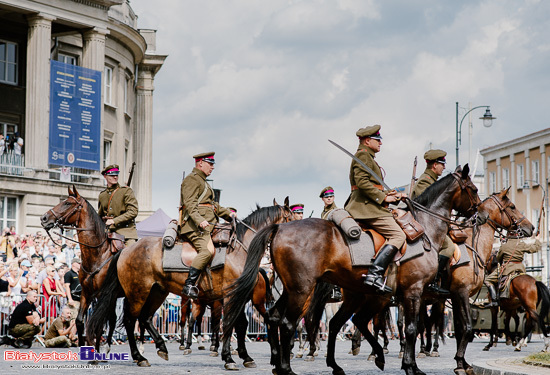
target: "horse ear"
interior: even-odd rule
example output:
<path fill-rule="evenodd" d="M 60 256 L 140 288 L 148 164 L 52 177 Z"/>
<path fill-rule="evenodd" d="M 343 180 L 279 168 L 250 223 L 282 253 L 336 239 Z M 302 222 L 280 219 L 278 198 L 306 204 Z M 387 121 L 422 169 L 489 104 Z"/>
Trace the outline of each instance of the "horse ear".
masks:
<path fill-rule="evenodd" d="M 287 207 L 291 206 L 289 204 L 289 196 L 287 196 L 284 201 L 284 205 Z"/>
<path fill-rule="evenodd" d="M 462 171 L 462 178 L 465 179 L 468 177 L 470 170 L 468 163 L 467 165 L 466 163 Z"/>
<path fill-rule="evenodd" d="M 77 190 L 74 184 L 73 185 L 74 196 L 77 198 L 80 198 L 80 195 Z"/>
<path fill-rule="evenodd" d="M 505 188 L 500 192 L 502 193 L 500 193 L 503 198 L 506 197 L 511 187 L 511 186 L 507 188 Z"/>
<path fill-rule="evenodd" d="M 278 202 L 277 204 L 275 197 L 273 200 L 273 206 L 279 206 Z"/>
<path fill-rule="evenodd" d="M 461 174 L 462 170 L 462 168 L 459 164 L 459 166 L 457 166 L 454 172 L 455 173 Z"/>
<path fill-rule="evenodd" d="M 68 195 L 70 196 L 74 196 L 74 194 L 69 185 L 68 188 Z"/>

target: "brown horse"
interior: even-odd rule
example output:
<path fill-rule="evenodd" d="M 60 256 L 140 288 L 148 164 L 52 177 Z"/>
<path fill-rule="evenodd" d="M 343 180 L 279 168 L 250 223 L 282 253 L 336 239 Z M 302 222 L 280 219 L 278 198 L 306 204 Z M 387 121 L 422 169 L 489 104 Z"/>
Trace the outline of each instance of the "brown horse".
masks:
<path fill-rule="evenodd" d="M 455 359 L 458 363 L 454 373 L 472 373 L 473 369 L 464 358 L 467 346 L 473 337 L 471 310 L 469 299 L 477 293 L 483 285 L 485 267 L 490 257 L 495 233 L 503 230 L 516 232 L 528 236 L 532 234 L 533 226 L 517 209 L 507 196 L 509 189 L 505 189 L 498 193 L 495 193 L 485 199 L 478 208 L 478 214 L 487 218 L 486 222 L 482 225 L 466 229 L 468 236 L 466 249 L 471 260 L 468 264 L 450 270 L 450 288 L 457 349 Z M 432 315 L 440 318 L 435 320 L 443 319 L 445 299 L 437 300 L 436 296 L 430 294 L 425 297 L 428 304 L 434 302 L 432 309 Z M 431 325 L 427 325 L 427 335 L 431 333 Z"/>
<path fill-rule="evenodd" d="M 319 219 L 307 219 L 279 225 L 272 225 L 258 232 L 251 243 L 243 273 L 232 286 L 229 293 L 230 299 L 224 311 L 224 341 L 229 339 L 229 335 L 240 311 L 246 302 L 245 297 L 253 290 L 261 258 L 266 249 L 270 249 L 272 262 L 284 285 L 283 295 L 269 311 L 268 330 L 271 349 L 271 363 L 278 375 L 293 374 L 290 364 L 290 344 L 298 319 L 308 310 L 316 283 L 324 281 L 341 286 L 344 290 L 344 301 L 340 309 L 330 322 L 327 364 L 332 367 L 335 374 L 344 374 L 343 369 L 337 365 L 334 359 L 335 338 L 339 330 L 352 314 L 361 308 L 365 319 L 353 320 L 374 349 L 377 357 L 375 363 L 380 369 L 384 368 L 384 354 L 382 348 L 367 328 L 368 321 L 390 303 L 390 298 L 378 295 L 373 289 L 364 285 L 363 276 L 367 271 L 368 267 L 352 267 L 350 253 L 343 233 L 334 223 Z M 424 226 L 427 237 L 434 248 L 440 247 L 448 228 L 448 219 L 453 208 L 462 213 L 472 212 L 480 202 L 476 188 L 468 176 L 469 169 L 466 165 L 463 171 L 459 166 L 455 172 L 443 178 L 428 188 L 419 203 L 430 210 L 417 212 L 417 219 Z M 421 297 L 426 286 L 435 276 L 437 265 L 437 251 L 433 250 L 401 265 L 397 272 L 397 285 L 398 295 L 404 302 L 406 314 L 406 324 L 407 350 L 403 359 L 403 368 L 407 374 L 422 374 L 415 363 L 414 352 L 416 337 L 416 326 Z M 279 342 L 279 329 L 281 338 Z"/>
<path fill-rule="evenodd" d="M 520 351 L 525 342 L 527 337 L 531 332 L 535 324 L 538 324 L 539 328 L 546 338 L 548 335 L 548 330 L 544 321 L 550 310 L 550 291 L 543 283 L 526 274 L 514 277 L 510 284 L 510 294 L 508 298 L 500 298 L 499 303 L 500 309 L 505 312 L 506 316 L 505 332 L 507 338 L 511 336 L 509 325 L 511 317 L 516 316 L 517 311 L 521 306 L 525 311 L 525 325 L 521 339 L 515 347 L 515 351 Z M 498 307 L 491 307 L 492 320 L 490 341 L 484 349 L 486 351 L 497 344 L 498 338 Z M 540 313 L 537 312 L 537 305 L 540 303 Z M 516 332 L 518 329 L 517 319 L 516 318 Z"/>
<path fill-rule="evenodd" d="M 147 237 L 141 240 L 118 255 L 115 262 L 111 263 L 105 283 L 93 314 L 88 321 L 87 332 L 92 337 L 101 334 L 114 301 L 122 289 L 125 296 L 124 316 L 123 321 L 127 331 L 132 333 L 136 319 L 144 320 L 147 328 L 155 341 L 163 341 L 153 325 L 151 318 L 169 293 L 180 294 L 188 274 L 180 272 L 165 272 L 162 266 L 162 238 Z M 224 289 L 239 276 L 243 269 L 247 251 L 247 245 L 255 234 L 255 229 L 269 224 L 289 221 L 292 215 L 286 198 L 284 206 L 272 206 L 259 208 L 236 226 L 236 245 L 227 251 L 224 268 L 211 272 L 212 280 L 212 290 L 200 289 L 199 300 L 211 301 L 224 299 Z M 238 341 L 238 352 L 246 367 L 255 367 L 254 360 L 248 355 L 245 345 L 246 330 L 248 325 L 244 309 L 239 314 L 236 329 Z M 261 315 L 266 315 L 267 284 L 259 272 L 256 275 L 255 287 L 247 296 L 247 300 L 251 300 Z M 128 335 L 132 356 L 141 366 L 148 365 L 148 361 L 138 352 L 133 335 Z M 235 369 L 236 365 L 231 356 L 229 343 L 223 347 L 222 354 L 226 369 Z M 157 353 L 162 357 L 167 356 L 166 350 L 162 352 Z M 188 302 L 187 298 L 182 297 L 182 305 Z"/>
<path fill-rule="evenodd" d="M 68 198 L 45 213 L 41 218 L 41 223 L 48 234 L 53 227 L 76 230 L 78 234 L 78 240 L 81 250 L 81 266 L 79 274 L 79 279 L 82 289 L 79 311 L 76 321 L 79 342 L 79 346 L 84 346 L 84 319 L 88 311 L 92 297 L 102 286 L 107 272 L 108 266 L 113 257 L 110 248 L 110 242 L 107 236 L 107 229 L 103 221 L 88 201 L 81 196 L 73 184 L 73 190 L 68 187 Z M 107 342 L 110 347 L 112 337 L 116 324 L 116 314 L 113 310 L 110 316 L 109 326 L 110 328 Z M 97 342 L 96 349 L 100 348 Z"/>

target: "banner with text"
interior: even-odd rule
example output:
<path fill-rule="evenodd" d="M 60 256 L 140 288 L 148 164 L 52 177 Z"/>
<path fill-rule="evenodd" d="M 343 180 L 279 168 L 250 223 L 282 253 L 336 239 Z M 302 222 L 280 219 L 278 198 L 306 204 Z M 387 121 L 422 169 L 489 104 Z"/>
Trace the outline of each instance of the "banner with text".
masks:
<path fill-rule="evenodd" d="M 54 165 L 93 170 L 100 170 L 100 149 L 102 142 L 100 131 L 101 101 L 101 72 L 52 60 L 51 65 L 50 114 L 49 149 L 49 163 Z"/>

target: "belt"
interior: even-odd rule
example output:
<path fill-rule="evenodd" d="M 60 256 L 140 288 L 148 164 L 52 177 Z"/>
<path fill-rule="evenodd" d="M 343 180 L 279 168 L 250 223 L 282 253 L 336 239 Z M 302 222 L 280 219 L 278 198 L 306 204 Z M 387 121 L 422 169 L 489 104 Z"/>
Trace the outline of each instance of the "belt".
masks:
<path fill-rule="evenodd" d="M 204 204 L 198 204 L 198 206 L 205 207 L 209 207 L 213 209 L 215 212 L 216 210 L 216 206 L 212 204 L 202 203 Z"/>
<path fill-rule="evenodd" d="M 373 184 L 373 186 L 382 191 L 384 191 L 384 189 L 382 185 Z M 351 187 L 351 191 L 359 190 L 359 187 L 355 185 L 352 185 Z"/>

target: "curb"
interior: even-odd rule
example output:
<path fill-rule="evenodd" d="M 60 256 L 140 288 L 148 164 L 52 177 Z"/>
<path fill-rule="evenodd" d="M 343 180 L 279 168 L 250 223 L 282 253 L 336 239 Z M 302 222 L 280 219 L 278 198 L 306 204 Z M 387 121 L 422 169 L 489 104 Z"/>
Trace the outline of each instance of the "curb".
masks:
<path fill-rule="evenodd" d="M 473 363 L 474 373 L 477 375 L 547 375 L 549 371 L 547 367 L 536 366 L 524 363 L 524 358 L 518 358 L 514 359 L 510 358 L 496 358 L 483 362 Z"/>

